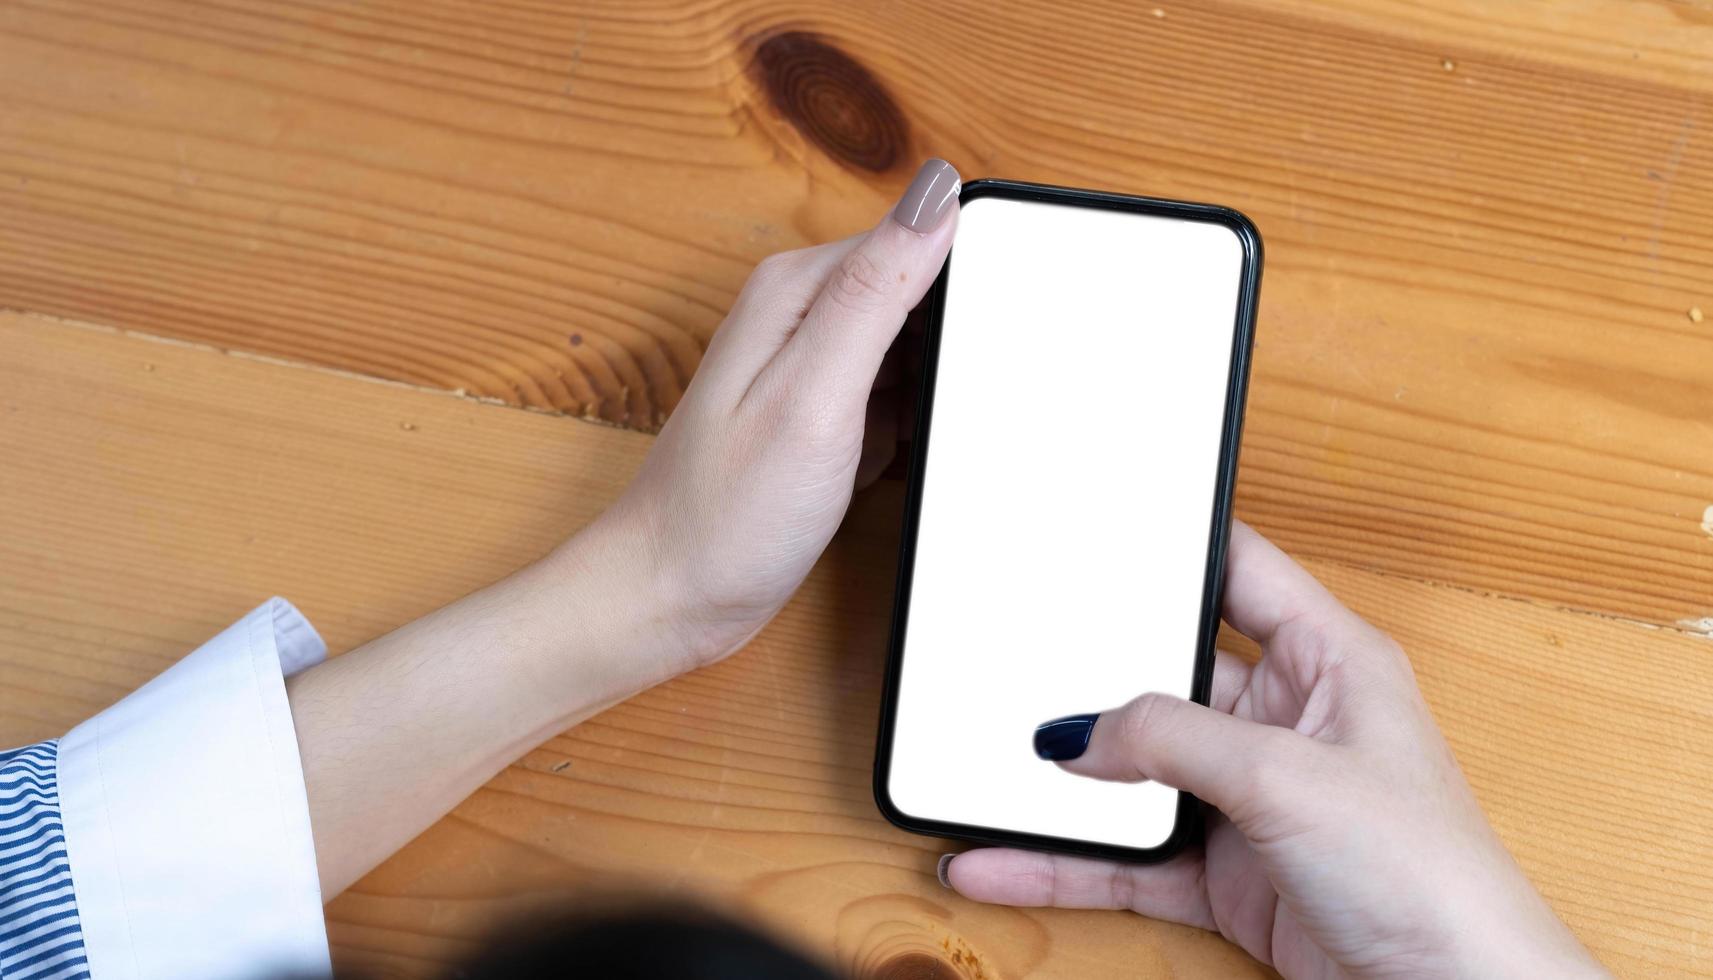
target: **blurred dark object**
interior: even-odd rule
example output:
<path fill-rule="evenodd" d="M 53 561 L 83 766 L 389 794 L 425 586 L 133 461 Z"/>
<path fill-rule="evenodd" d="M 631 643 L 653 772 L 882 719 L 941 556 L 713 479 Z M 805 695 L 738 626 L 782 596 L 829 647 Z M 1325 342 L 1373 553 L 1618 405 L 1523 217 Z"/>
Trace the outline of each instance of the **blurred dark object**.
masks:
<path fill-rule="evenodd" d="M 530 980 L 534 978 L 588 978 L 598 980 L 834 980 L 836 974 L 751 929 L 700 910 L 673 908 L 539 918 L 498 933 L 477 957 L 451 974 L 461 980 Z"/>

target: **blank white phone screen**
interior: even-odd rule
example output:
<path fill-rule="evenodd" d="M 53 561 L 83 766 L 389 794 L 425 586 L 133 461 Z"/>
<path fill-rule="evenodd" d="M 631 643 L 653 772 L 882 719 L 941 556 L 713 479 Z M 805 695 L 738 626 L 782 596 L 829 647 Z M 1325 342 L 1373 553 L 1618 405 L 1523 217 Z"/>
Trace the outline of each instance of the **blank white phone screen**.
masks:
<path fill-rule="evenodd" d="M 1235 231 L 1217 222 L 979 196 L 963 207 L 945 300 L 887 789 L 894 806 L 910 817 L 1136 848 L 1158 847 L 1173 831 L 1177 795 L 1163 785 L 1103 782 L 1066 773 L 1033 753 L 1033 730 L 1048 719 L 1117 707 L 1145 690 L 1190 696 L 1245 249 Z"/>

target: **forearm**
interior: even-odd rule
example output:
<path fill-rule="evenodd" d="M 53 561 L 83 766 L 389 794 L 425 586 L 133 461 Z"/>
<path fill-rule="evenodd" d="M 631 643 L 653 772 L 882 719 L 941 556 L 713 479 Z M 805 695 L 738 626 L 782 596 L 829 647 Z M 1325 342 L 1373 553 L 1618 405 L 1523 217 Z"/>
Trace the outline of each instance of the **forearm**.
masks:
<path fill-rule="evenodd" d="M 676 672 L 685 659 L 667 615 L 666 591 L 619 528 L 598 522 L 544 560 L 342 656 L 289 679 L 288 694 L 301 753 L 324 900 L 330 899 L 420 833 L 516 758 L 555 734 Z"/>
<path fill-rule="evenodd" d="M 760 629 L 794 592 L 831 537 L 845 511 L 864 450 L 865 425 L 878 370 L 908 311 L 924 296 L 950 250 L 960 179 L 949 163 L 928 161 L 892 212 L 866 235 L 772 259 L 746 286 L 623 499 L 545 561 L 292 680 L 287 690 L 301 750 L 324 897 L 331 897 L 414 837 L 521 753 L 603 708 L 679 672 L 729 653 Z"/>

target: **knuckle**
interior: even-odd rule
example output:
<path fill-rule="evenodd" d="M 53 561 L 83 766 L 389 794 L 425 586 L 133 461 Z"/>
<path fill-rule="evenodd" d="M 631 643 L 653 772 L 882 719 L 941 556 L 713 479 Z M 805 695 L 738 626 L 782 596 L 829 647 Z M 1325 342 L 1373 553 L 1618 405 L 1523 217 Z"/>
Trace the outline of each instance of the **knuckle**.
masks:
<path fill-rule="evenodd" d="M 1331 616 L 1323 614 L 1301 614 L 1292 617 L 1281 631 L 1281 640 L 1287 641 L 1290 646 L 1314 658 L 1318 662 L 1332 662 L 1341 651 L 1344 644 L 1344 632 Z"/>
<path fill-rule="evenodd" d="M 1134 909 L 1136 901 L 1136 880 L 1129 866 L 1114 864 L 1109 868 L 1109 902 L 1112 908 Z"/>
<path fill-rule="evenodd" d="M 772 274 L 783 274 L 796 271 L 799 267 L 804 254 L 803 250 L 786 250 L 768 255 L 759 263 L 758 268 L 765 268 Z"/>
<path fill-rule="evenodd" d="M 859 247 L 842 259 L 835 274 L 829 281 L 827 287 L 828 296 L 848 309 L 867 310 L 885 304 L 888 295 L 886 274 L 874 258 Z"/>
<path fill-rule="evenodd" d="M 753 289 L 768 289 L 784 281 L 789 275 L 793 264 L 792 253 L 784 252 L 769 255 L 761 260 L 752 271 L 747 284 Z"/>
<path fill-rule="evenodd" d="M 1124 734 L 1129 742 L 1140 744 L 1153 733 L 1169 723 L 1177 702 L 1157 693 L 1150 692 L 1139 696 L 1131 702 L 1124 713 Z"/>
<path fill-rule="evenodd" d="M 1388 685 L 1413 687 L 1415 683 L 1413 666 L 1406 652 L 1394 638 L 1361 618 L 1350 614 L 1343 616 L 1322 616 L 1302 619 L 1294 623 L 1290 643 L 1312 662 L 1343 671 L 1352 677 L 1384 679 Z"/>
<path fill-rule="evenodd" d="M 1377 630 L 1378 636 L 1377 643 L 1385 663 L 1389 664 L 1400 677 L 1413 687 L 1417 683 L 1412 660 L 1402 646 L 1392 637 Z"/>
<path fill-rule="evenodd" d="M 1119 733 L 1127 755 L 1136 769 L 1135 776 L 1143 778 L 1152 778 L 1153 774 L 1146 771 L 1142 763 L 1142 757 L 1150 747 L 1159 743 L 1163 731 L 1172 724 L 1172 719 L 1181 704 L 1175 700 L 1152 692 L 1141 695 L 1128 704 L 1119 716 L 1120 728 Z"/>
<path fill-rule="evenodd" d="M 752 269 L 745 284 L 751 288 L 755 288 L 777 278 L 781 272 L 784 260 L 781 254 L 775 253 L 762 258 Z"/>
<path fill-rule="evenodd" d="M 1056 863 L 1048 856 L 1035 854 L 1019 862 L 1011 871 L 1013 890 L 1017 893 L 1027 896 L 1032 904 L 1050 905 L 1054 902 L 1057 885 Z"/>

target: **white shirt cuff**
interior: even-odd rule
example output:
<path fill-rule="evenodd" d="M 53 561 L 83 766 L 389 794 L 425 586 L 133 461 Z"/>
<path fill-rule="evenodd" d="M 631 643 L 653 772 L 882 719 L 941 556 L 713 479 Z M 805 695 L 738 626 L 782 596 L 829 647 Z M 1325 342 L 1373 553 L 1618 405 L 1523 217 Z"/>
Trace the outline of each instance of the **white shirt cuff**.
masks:
<path fill-rule="evenodd" d="M 326 977 L 331 971 L 304 780 L 283 677 L 324 660 L 326 647 L 305 618 L 284 599 L 274 597 L 116 705 L 78 726 L 59 743 L 59 784 L 65 839 L 90 972 L 97 980 L 152 980 L 169 978 Z"/>

